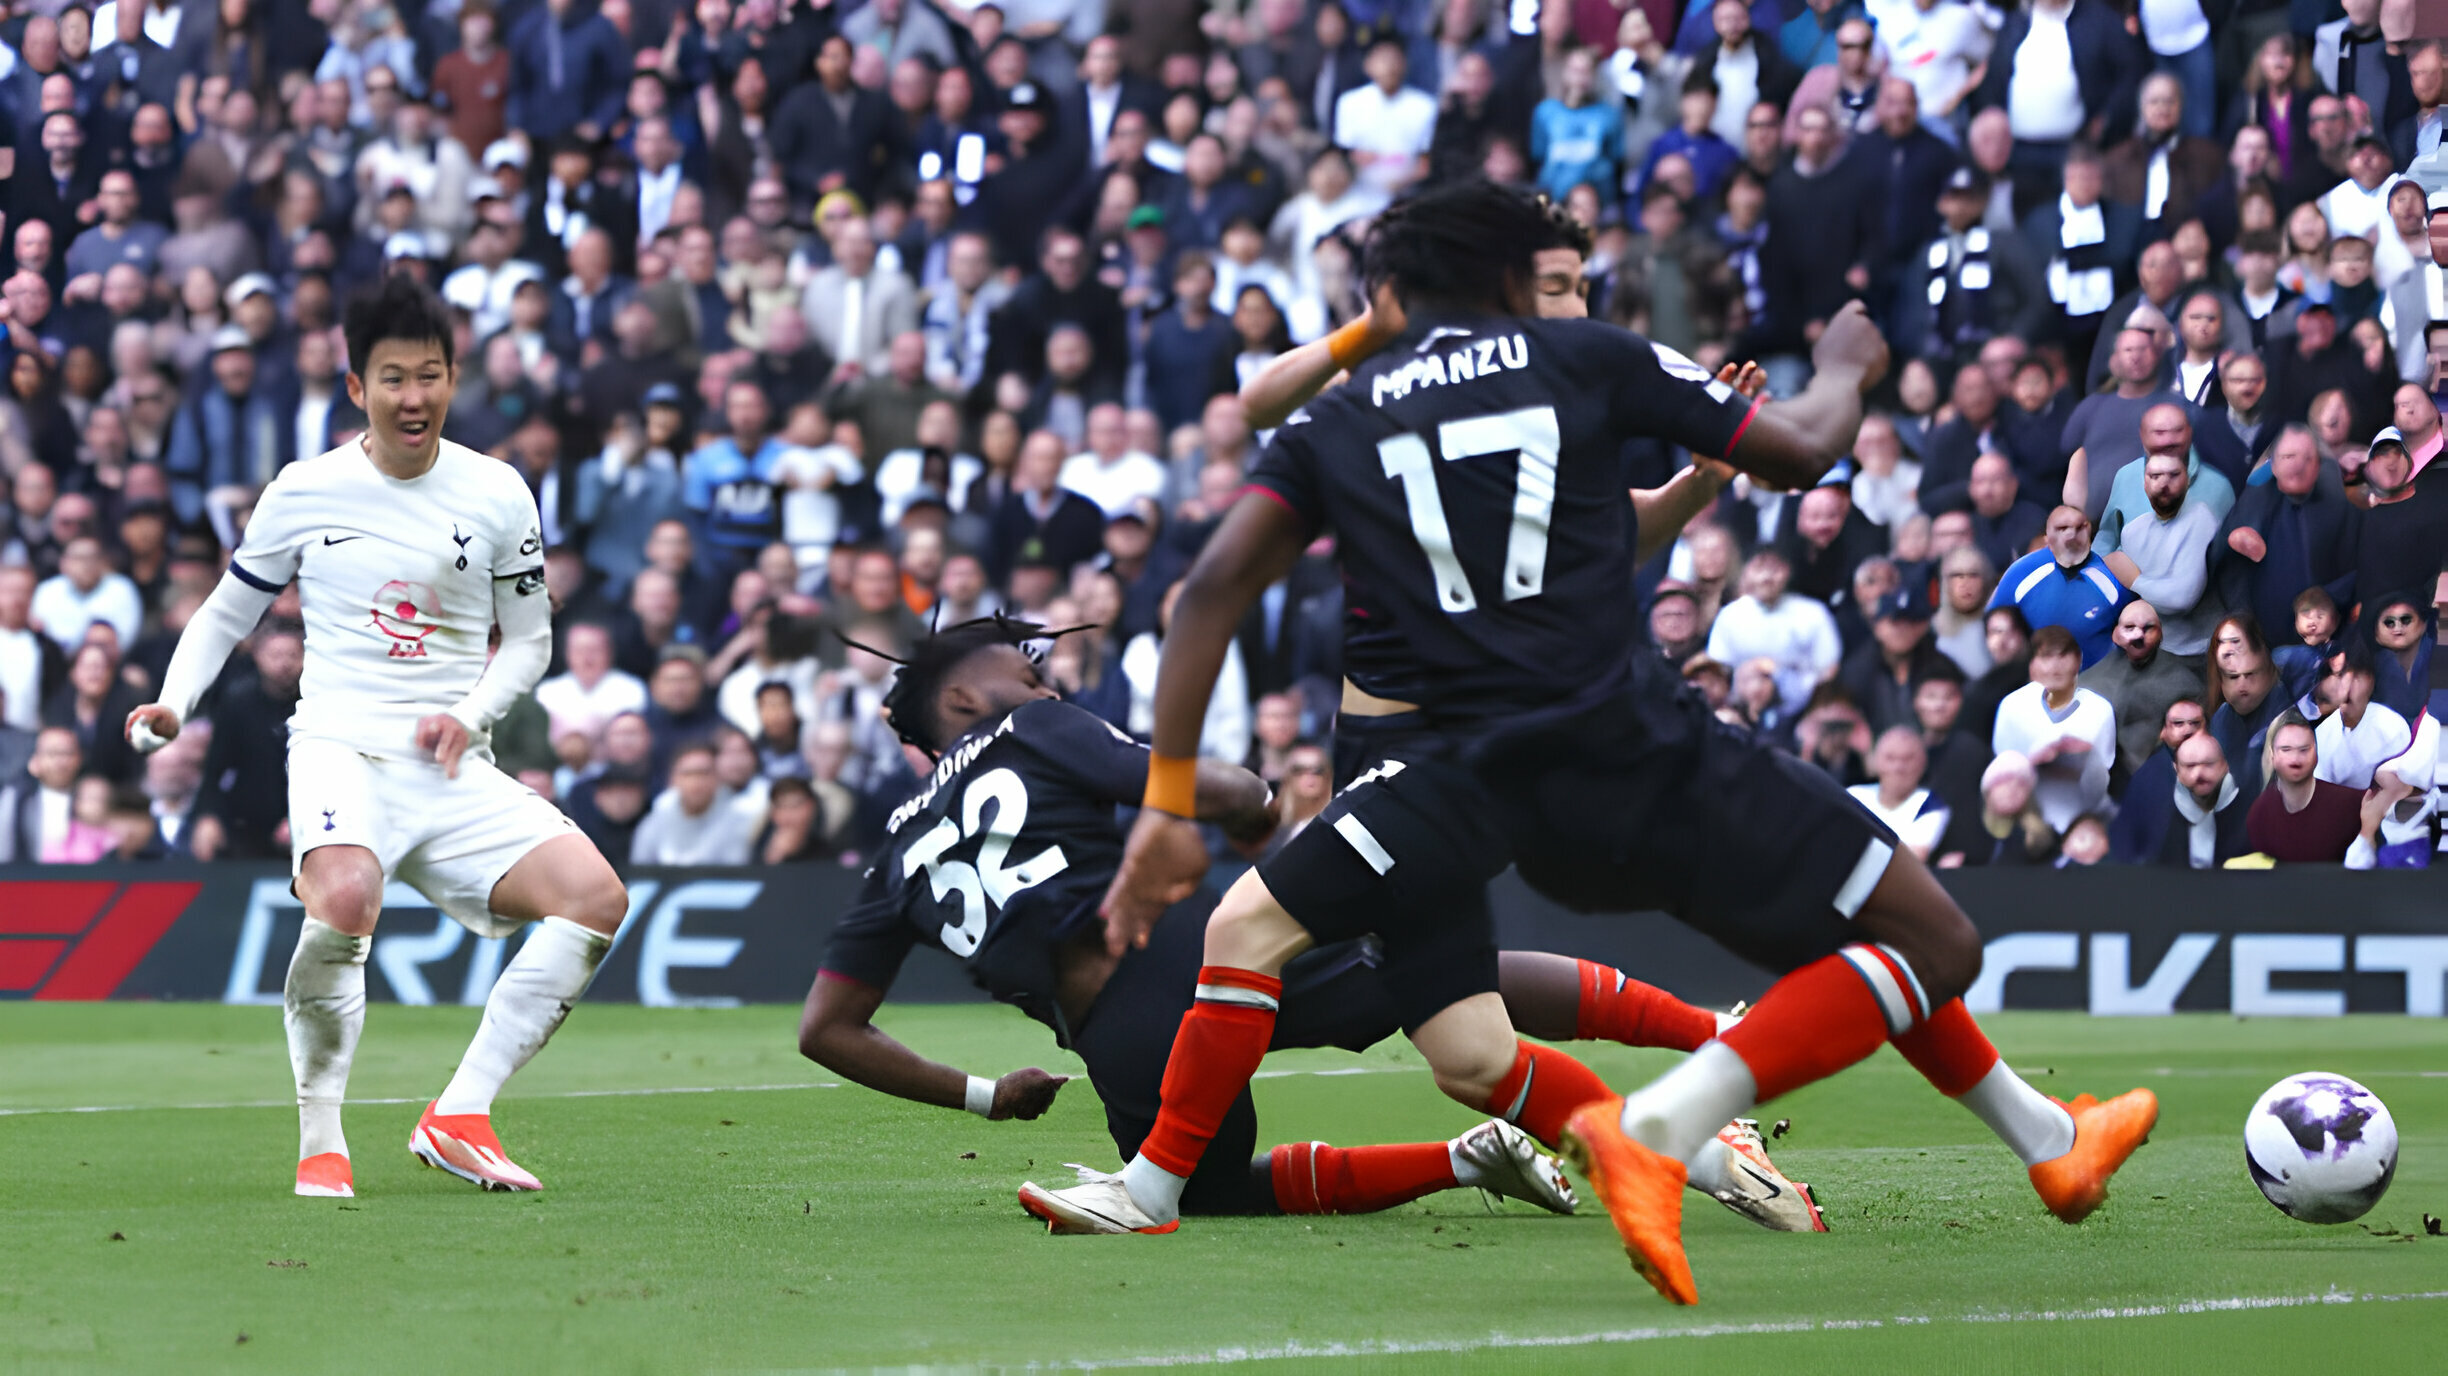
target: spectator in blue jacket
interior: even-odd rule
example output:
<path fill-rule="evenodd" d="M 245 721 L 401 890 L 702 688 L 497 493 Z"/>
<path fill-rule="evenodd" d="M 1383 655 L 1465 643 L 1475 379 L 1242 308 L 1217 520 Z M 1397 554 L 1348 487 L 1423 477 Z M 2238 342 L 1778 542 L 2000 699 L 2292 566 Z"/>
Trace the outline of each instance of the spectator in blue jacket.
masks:
<path fill-rule="evenodd" d="M 590 142 L 600 139 L 621 113 L 633 67 L 627 44 L 608 19 L 581 0 L 546 0 L 546 5 L 530 11 L 510 34 L 511 77 L 507 114 L 510 127 L 524 131 L 539 146 L 572 132 Z"/>
<path fill-rule="evenodd" d="M 770 432 L 771 407 L 762 389 L 751 381 L 735 381 L 724 392 L 724 413 L 729 432 L 688 456 L 683 471 L 683 500 L 698 524 L 700 560 L 726 587 L 739 570 L 752 566 L 761 549 L 780 537 L 780 510 L 777 470 L 789 446 Z"/>
<path fill-rule="evenodd" d="M 1618 182 L 1622 153 L 1623 119 L 1618 109 L 1594 101 L 1595 60 L 1589 49 L 1577 49 L 1567 57 L 1561 75 L 1559 95 L 1542 101 L 1534 111 L 1531 132 L 1530 156 L 1539 166 L 1537 184 L 1559 202 L 1576 186 L 1586 182 L 1599 188 L 1603 197 L 1610 197 Z"/>
<path fill-rule="evenodd" d="M 295 458 L 295 395 L 281 396 L 259 382 L 259 364 L 252 340 L 242 325 L 223 325 L 212 337 L 209 374 L 194 388 L 174 418 L 164 464 L 169 480 L 172 506 L 182 524 L 194 525 L 208 516 L 226 546 L 237 544 L 229 512 L 239 502 L 207 500 L 220 491 L 258 489 Z"/>
<path fill-rule="evenodd" d="M 2047 547 L 2018 559 L 2003 575 L 1989 605 L 1993 608 L 2010 605 L 2017 607 L 2033 629 L 2053 625 L 2065 627 L 2081 646 L 2083 668 L 2097 663 L 2111 651 L 2118 611 L 2130 595 L 2091 548 L 2091 523 L 2077 507 L 2060 506 L 2050 513 L 2046 530 Z"/>

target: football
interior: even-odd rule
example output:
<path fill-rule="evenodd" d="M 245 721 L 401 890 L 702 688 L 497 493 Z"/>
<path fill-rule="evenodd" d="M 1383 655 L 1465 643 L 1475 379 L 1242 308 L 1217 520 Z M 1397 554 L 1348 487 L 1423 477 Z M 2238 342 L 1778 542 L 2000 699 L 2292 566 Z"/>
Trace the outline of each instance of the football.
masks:
<path fill-rule="evenodd" d="M 2374 1093 L 2351 1079 L 2331 1073 L 2307 1072 L 2285 1078 L 2265 1092 L 2251 1110 L 2244 1133 L 2248 1169 L 2255 1183 L 2274 1206 L 2294 1219 L 2320 1225 L 2356 1220 L 2375 1206 L 2389 1188 L 2397 1164 L 2398 1136 L 2390 1111 Z"/>

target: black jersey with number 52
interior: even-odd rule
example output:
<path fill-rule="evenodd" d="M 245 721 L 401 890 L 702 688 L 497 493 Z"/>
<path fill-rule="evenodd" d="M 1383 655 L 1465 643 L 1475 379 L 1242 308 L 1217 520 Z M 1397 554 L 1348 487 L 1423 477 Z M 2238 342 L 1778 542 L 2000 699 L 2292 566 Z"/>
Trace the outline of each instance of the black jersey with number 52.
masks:
<path fill-rule="evenodd" d="M 1250 478 L 1313 525 L 1333 528 L 1346 584 L 1344 672 L 1363 690 L 1453 717 L 1481 717 L 1566 701 L 1618 676 L 1638 640 L 1631 574 L 1636 532 L 1619 453 L 1629 437 L 1652 436 L 1711 457 L 1727 454 L 1749 419 L 1754 404 L 1681 355 L 1625 330 L 1594 321 L 1443 316 L 1414 319 L 1408 332 L 1280 429 Z"/>
<path fill-rule="evenodd" d="M 860 899 L 838 922 L 822 961 L 823 971 L 888 989 L 908 952 L 918 944 L 934 944 L 964 962 L 978 987 L 1064 1032 L 1054 1003 L 1056 947 L 1089 926 L 1119 864 L 1122 847 L 1114 806 L 1139 801 L 1145 788 L 1147 749 L 1082 708 L 1052 699 L 1026 703 L 998 721 L 980 724 L 947 749 L 922 790 L 891 815 L 886 845 L 870 867 Z"/>

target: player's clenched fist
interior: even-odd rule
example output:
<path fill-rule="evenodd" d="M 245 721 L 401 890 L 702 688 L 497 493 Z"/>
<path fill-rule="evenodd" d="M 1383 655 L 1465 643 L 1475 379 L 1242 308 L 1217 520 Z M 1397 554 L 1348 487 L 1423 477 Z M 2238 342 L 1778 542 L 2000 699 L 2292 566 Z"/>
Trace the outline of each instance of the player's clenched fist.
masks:
<path fill-rule="evenodd" d="M 1210 861 L 1196 824 L 1153 808 L 1142 809 L 1128 839 L 1121 864 L 1100 910 L 1105 920 L 1108 952 L 1117 957 L 1145 945 L 1150 931 L 1166 909 L 1190 896 L 1204 875 Z"/>
<path fill-rule="evenodd" d="M 1050 1109 L 1061 1087 L 1068 1082 L 1069 1076 L 1055 1075 L 1034 1066 L 1009 1072 L 997 1080 L 992 1108 L 988 1116 L 990 1120 L 999 1121 L 1011 1119 L 1034 1120 Z"/>
<path fill-rule="evenodd" d="M 1883 379 L 1890 358 L 1886 340 L 1859 301 L 1849 301 L 1829 319 L 1813 350 L 1813 365 L 1819 369 L 1839 368 L 1857 370 L 1861 373 L 1860 389 L 1867 393 Z"/>
<path fill-rule="evenodd" d="M 151 753 L 175 739 L 182 727 L 177 715 L 168 708 L 159 704 L 145 704 L 131 711 L 125 727 L 126 738 L 141 753 Z"/>

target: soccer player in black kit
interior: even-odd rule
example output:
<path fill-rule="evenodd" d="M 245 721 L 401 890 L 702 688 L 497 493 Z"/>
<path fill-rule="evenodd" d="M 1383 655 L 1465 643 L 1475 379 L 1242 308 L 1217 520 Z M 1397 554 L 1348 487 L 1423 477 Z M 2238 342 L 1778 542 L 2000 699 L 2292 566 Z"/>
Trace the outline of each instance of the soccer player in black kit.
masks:
<path fill-rule="evenodd" d="M 890 838 L 857 905 L 840 919 L 802 1016 L 801 1051 L 828 1069 L 885 1092 L 995 1118 L 1037 1118 L 1065 1081 L 1033 1067 L 990 1081 L 927 1060 L 874 1027 L 871 1019 L 911 948 L 932 943 L 963 961 L 982 989 L 1036 1017 L 1085 1060 L 1119 1150 L 1133 1153 L 1156 1117 L 1167 1048 L 1193 997 L 1207 905 L 1186 901 L 1157 924 L 1149 947 L 1116 956 L 1106 951 L 1096 910 L 1122 853 L 1114 809 L 1143 795 L 1149 750 L 1086 711 L 1056 700 L 1024 647 L 1047 637 L 1044 627 L 999 616 L 955 626 L 920 643 L 884 702 L 901 738 L 937 761 L 925 788 L 890 818 Z M 1567 1213 L 1575 1201 L 1559 1170 L 1516 1125 L 1498 1117 L 1450 1141 L 1346 1148 L 1296 1142 L 1254 1156 L 1255 1108 L 1242 1092 L 1180 1202 L 1188 1213 L 1365 1213 L 1456 1186 L 1477 1186 Z M 1596 964 L 1542 953 L 1504 952 L 1506 989 L 1517 1017 L 1554 1035 L 1693 1049 L 1723 1025 L 1718 1017 Z M 1365 1048 L 1394 1033 L 1400 1020 L 1368 946 L 1322 947 L 1293 965 L 1272 1046 Z M 1210 760 L 1199 767 L 1198 813 L 1243 840 L 1263 839 L 1273 826 L 1266 786 L 1247 770 Z M 1764 1173 L 1768 1187 L 1726 1202 L 1745 1216 L 1777 1230 L 1822 1230 L 1805 1188 L 1775 1172 L 1750 1126 L 1734 1125 L 1724 1146 Z"/>
<path fill-rule="evenodd" d="M 2024 1160 L 2045 1203 L 2068 1222 L 2086 1216 L 2157 1117 L 2149 1092 L 2061 1106 L 2012 1076 L 1959 1002 L 1981 960 L 1978 934 L 1925 868 L 1819 773 L 1724 730 L 1638 649 L 1620 444 L 1650 435 L 1792 489 L 1811 485 L 1852 444 L 1863 392 L 1884 372 L 1885 345 L 1857 304 L 1829 319 L 1815 347 L 1813 384 L 1791 402 L 1752 403 L 1669 349 L 1592 321 L 1532 320 L 1531 261 L 1558 233 L 1532 198 L 1482 183 L 1422 193 L 1382 215 L 1369 244 L 1369 278 L 1400 299 L 1406 331 L 1281 431 L 1188 579 L 1164 651 L 1146 803 L 1105 909 L 1112 948 L 1127 949 L 1184 882 L 1191 778 L 1187 764 L 1222 650 L 1247 605 L 1325 525 L 1335 529 L 1347 590 L 1345 710 L 1337 731 L 1363 736 L 1374 759 L 1311 828 L 1227 894 L 1209 925 L 1200 996 L 1176 1038 L 1158 1122 L 1120 1175 L 1050 1194 L 1055 1208 L 1142 1232 L 1165 1224 L 1219 1114 L 1264 1054 L 1283 962 L 1315 942 L 1377 931 L 1406 1028 L 1449 1092 L 1521 1070 L 1494 978 L 1483 883 L 1510 862 L 1547 895 L 1588 911 L 1663 908 L 1768 968 L 1786 972 L 1747 1018 L 1629 1099 L 1588 1102 L 1572 1112 L 1565 1143 L 1614 1219 L 1639 1272 L 1674 1302 L 1697 1300 L 1679 1236 L 1681 1186 L 1709 1125 L 1857 1062 L 1889 1040 L 1937 1086 L 1979 1114 Z"/>

